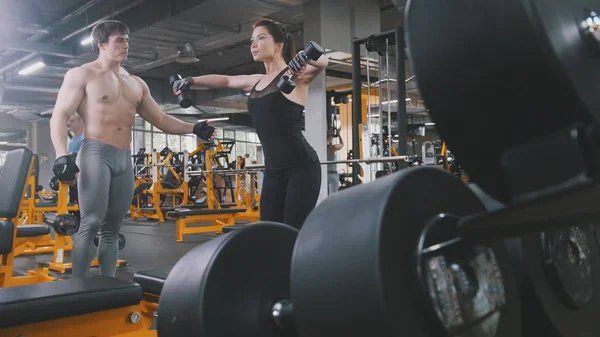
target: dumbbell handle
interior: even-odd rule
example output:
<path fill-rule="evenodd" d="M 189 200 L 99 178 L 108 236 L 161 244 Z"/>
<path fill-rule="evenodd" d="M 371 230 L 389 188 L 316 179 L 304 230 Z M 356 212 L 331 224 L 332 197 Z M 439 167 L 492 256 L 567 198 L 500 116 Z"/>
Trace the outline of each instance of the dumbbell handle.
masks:
<path fill-rule="evenodd" d="M 292 302 L 288 300 L 283 299 L 274 303 L 271 309 L 271 316 L 276 324 L 280 329 L 289 331 L 294 329 L 294 318 L 293 320 L 294 312 L 294 307 Z"/>
<path fill-rule="evenodd" d="M 527 234 L 536 233 L 549 230 L 571 227 L 580 223 L 597 221 L 600 216 L 600 212 L 595 201 L 600 197 L 600 188 L 590 183 L 572 188 L 568 194 L 564 191 L 549 194 L 531 201 L 516 204 L 488 212 L 466 216 L 459 220 L 459 226 L 465 238 L 475 241 L 491 241 L 516 237 Z"/>

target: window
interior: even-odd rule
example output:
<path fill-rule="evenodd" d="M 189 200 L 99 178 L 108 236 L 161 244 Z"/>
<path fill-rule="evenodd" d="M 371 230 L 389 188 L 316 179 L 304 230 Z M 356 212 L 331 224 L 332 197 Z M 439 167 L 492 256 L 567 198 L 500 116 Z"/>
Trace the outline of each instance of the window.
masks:
<path fill-rule="evenodd" d="M 258 163 L 257 154 L 257 149 L 256 151 L 257 145 L 254 143 L 246 143 L 246 152 L 249 156 L 250 157 L 246 159 L 248 160 L 250 164 L 254 161 L 257 161 Z"/>
<path fill-rule="evenodd" d="M 166 134 L 162 133 L 153 133 L 152 135 L 153 149 L 159 152 L 163 150 L 167 145 L 167 143 Z"/>
<path fill-rule="evenodd" d="M 236 158 L 238 156 L 245 157 L 246 151 L 246 142 L 244 142 L 236 141 L 235 146 L 235 156 L 232 158 Z M 238 133 L 237 131 L 236 134 Z"/>
<path fill-rule="evenodd" d="M 144 140 L 144 145 L 146 149 L 146 153 L 149 153 L 153 151 L 152 133 L 145 133 L 145 138 L 144 136 L 145 142 Z M 143 134 L 144 134 L 144 131 L 137 131 L 139 132 Z"/>
<path fill-rule="evenodd" d="M 240 131 L 236 131 L 235 134 L 235 140 L 238 141 L 246 141 L 246 132 Z"/>
<path fill-rule="evenodd" d="M 197 147 L 197 143 L 196 138 L 195 136 L 182 136 L 181 143 L 181 151 L 186 151 L 190 152 L 194 151 Z"/>
<path fill-rule="evenodd" d="M 227 130 L 222 130 L 224 131 L 224 135 L 223 139 L 227 139 L 231 140 L 235 139 L 235 131 Z"/>
<path fill-rule="evenodd" d="M 176 152 L 180 152 L 180 137 L 182 136 L 176 135 L 167 135 L 167 145 L 172 151 Z"/>

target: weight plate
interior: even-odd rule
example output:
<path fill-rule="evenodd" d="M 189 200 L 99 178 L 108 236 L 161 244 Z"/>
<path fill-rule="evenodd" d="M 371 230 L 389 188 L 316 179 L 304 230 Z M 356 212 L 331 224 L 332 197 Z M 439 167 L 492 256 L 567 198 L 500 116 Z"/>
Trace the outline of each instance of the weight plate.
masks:
<path fill-rule="evenodd" d="M 57 177 L 53 176 L 50 180 L 49 182 L 49 186 L 52 190 L 57 191 L 59 190 L 59 181 Z"/>
<path fill-rule="evenodd" d="M 416 254 L 420 239 L 429 220 L 441 213 L 453 214 L 458 217 L 486 210 L 482 204 L 466 185 L 445 171 L 431 167 L 415 167 L 385 176 L 370 183 L 354 187 L 329 196 L 310 214 L 299 233 L 292 262 L 291 289 L 298 335 L 315 337 L 390 336 L 430 337 L 453 336 L 453 332 L 434 330 L 432 322 L 438 321 L 443 326 L 442 321 L 432 308 L 435 299 L 463 305 L 461 317 L 471 318 L 466 310 L 477 313 L 485 311 L 468 309 L 469 303 L 460 303 L 444 295 L 432 296 L 419 279 Z M 494 326 L 495 332 L 484 336 L 521 336 L 521 329 L 519 297 L 506 250 L 500 242 L 491 246 L 501 274 L 505 303 Z M 476 336 L 484 325 L 490 325 L 489 320 L 482 320 L 479 325 L 465 330 L 462 336 Z M 471 301 L 471 305 L 484 302 Z"/>
<path fill-rule="evenodd" d="M 286 225 L 270 222 L 257 222 L 220 236 L 193 249 L 180 259 L 170 272 L 161 292 L 157 322 L 158 335 L 162 337 L 184 337 L 188 336 L 201 337 L 226 336 L 281 336 L 279 329 L 272 319 L 271 309 L 278 300 L 289 299 L 290 262 L 294 245 L 297 235 L 297 230 Z"/>
<path fill-rule="evenodd" d="M 70 236 L 74 235 L 77 231 L 79 223 L 77 219 L 74 215 L 70 214 L 61 214 L 63 215 L 58 215 L 52 224 L 52 226 L 57 234 L 65 236 Z"/>
<path fill-rule="evenodd" d="M 441 214 L 429 221 L 422 233 L 417 250 L 417 271 L 423 287 L 430 296 L 424 300 L 429 304 L 430 313 L 434 313 L 438 317 L 429 328 L 432 335 L 437 336 L 449 335 L 454 336 L 460 336 L 464 334 L 481 337 L 496 336 L 502 309 L 506 303 L 505 290 L 501 272 L 498 266 L 498 261 L 492 248 L 486 246 L 469 244 L 460 238 L 460 232 L 458 226 L 459 218 L 453 215 Z"/>
<path fill-rule="evenodd" d="M 556 132 L 578 122 L 585 124 L 597 123 L 600 118 L 600 98 L 593 84 L 600 75 L 597 18 L 592 16 L 591 10 L 600 11 L 600 0 L 560 1 L 537 0 L 431 1 L 413 0 L 408 2 L 405 21 L 406 39 L 412 69 L 417 78 L 419 90 L 438 131 L 471 179 L 493 197 L 505 203 L 510 200 L 510 190 L 503 171 L 501 161 L 506 150 Z M 464 103 L 465 97 L 469 97 L 469 105 Z"/>
<path fill-rule="evenodd" d="M 525 235 L 519 238 L 507 240 L 506 244 L 510 253 L 522 291 L 523 321 L 523 336 L 535 334 L 545 336 L 577 337 L 596 336 L 600 328 L 600 293 L 597 285 L 600 284 L 600 277 L 596 271 L 600 269 L 599 247 L 592 242 L 594 233 L 591 227 L 586 225 L 562 229 L 567 236 L 558 238 L 558 244 L 554 247 L 553 243 L 557 241 L 553 236 L 553 231 Z M 496 209 L 503 206 L 479 189 L 473 189 L 481 198 L 489 209 Z M 553 263 L 548 263 L 551 254 L 557 258 Z M 572 253 L 577 253 L 578 258 L 571 261 Z M 573 244 L 568 241 L 578 241 L 574 250 Z"/>
<path fill-rule="evenodd" d="M 575 310 L 580 308 L 588 303 L 592 300 L 594 290 L 592 270 L 590 256 L 590 244 L 593 244 L 593 236 L 588 236 L 592 229 L 590 226 L 575 226 L 573 227 L 547 232 L 540 234 L 542 250 L 544 252 L 546 276 L 553 287 L 565 305 Z"/>

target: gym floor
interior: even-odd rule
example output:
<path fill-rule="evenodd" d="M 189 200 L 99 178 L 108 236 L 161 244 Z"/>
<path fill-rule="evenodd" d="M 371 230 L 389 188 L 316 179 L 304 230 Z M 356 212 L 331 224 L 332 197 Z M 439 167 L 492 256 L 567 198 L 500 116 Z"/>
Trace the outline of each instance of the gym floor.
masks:
<path fill-rule="evenodd" d="M 120 232 L 126 237 L 126 246 L 120 253 L 119 258 L 128 262 L 129 266 L 117 269 L 116 277 L 125 280 L 132 280 L 134 274 L 138 271 L 159 268 L 172 267 L 184 255 L 196 246 L 216 237 L 218 235 L 209 233 L 188 235 L 184 236 L 185 242 L 179 243 L 175 241 L 175 226 L 174 221 L 168 220 L 162 223 L 153 220 L 131 219 L 126 217 Z M 15 271 L 23 273 L 27 270 L 35 269 L 38 262 L 48 262 L 52 260 L 52 254 L 21 256 L 15 258 Z M 63 278 L 71 278 L 70 274 L 56 274 L 51 272 L 52 276 Z M 65 262 L 70 262 L 70 252 L 65 252 Z M 91 268 L 92 274 L 99 274 L 99 268 Z"/>

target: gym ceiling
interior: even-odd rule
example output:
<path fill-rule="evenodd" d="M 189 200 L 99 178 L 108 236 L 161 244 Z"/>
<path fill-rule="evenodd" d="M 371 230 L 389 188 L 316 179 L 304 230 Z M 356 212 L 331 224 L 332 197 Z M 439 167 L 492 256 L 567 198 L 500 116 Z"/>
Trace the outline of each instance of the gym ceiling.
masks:
<path fill-rule="evenodd" d="M 168 77 L 176 72 L 184 75 L 218 74 L 235 75 L 265 72 L 262 65 L 254 62 L 249 54 L 251 26 L 256 19 L 266 17 L 282 22 L 295 38 L 297 47 L 303 47 L 303 0 L 0 0 L 0 114 L 8 114 L 25 122 L 49 118 L 65 72 L 72 67 L 94 60 L 96 56 L 88 46 L 80 42 L 90 35 L 92 27 L 101 20 L 112 19 L 123 21 L 131 28 L 129 58 L 125 66 L 126 70 L 145 79 L 149 85 L 155 99 L 165 112 L 190 121 L 200 118 L 229 117 L 228 121 L 214 124 L 231 129 L 251 129 L 252 123 L 247 113 L 245 96 L 237 90 L 201 90 L 195 92 L 195 107 L 180 109 L 168 85 Z M 332 52 L 329 57 L 333 59 L 326 71 L 328 88 L 351 85 L 350 54 Z M 389 30 L 402 23 L 402 17 L 391 0 L 380 0 L 382 31 Z M 18 75 L 20 71 L 41 60 L 46 66 L 29 75 Z M 409 113 L 424 111 L 416 99 L 408 109 Z M 407 94 L 416 95 L 416 85 L 414 81 L 407 84 Z"/>

